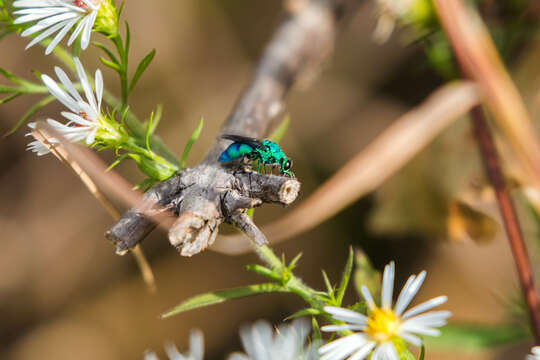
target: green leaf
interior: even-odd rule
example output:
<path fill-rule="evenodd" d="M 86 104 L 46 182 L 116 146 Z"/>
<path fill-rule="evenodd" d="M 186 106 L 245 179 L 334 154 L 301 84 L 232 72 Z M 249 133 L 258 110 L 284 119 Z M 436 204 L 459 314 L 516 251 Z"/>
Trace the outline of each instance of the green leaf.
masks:
<path fill-rule="evenodd" d="M 187 143 L 185 147 L 182 155 L 180 164 L 180 168 L 183 169 L 185 168 L 186 161 L 192 146 L 198 138 L 202 130 L 204 121 L 202 117 L 197 127 L 191 136 Z"/>
<path fill-rule="evenodd" d="M 163 109 L 163 105 L 162 104 L 158 104 L 156 108 L 156 109 L 152 123 L 150 127 L 150 134 L 153 134 L 155 131 L 160 121 L 161 121 Z"/>
<path fill-rule="evenodd" d="M 441 328 L 441 336 L 437 337 L 425 337 L 425 343 L 427 347 L 456 348 L 470 350 L 480 350 L 506 344 L 518 342 L 530 337 L 530 333 L 521 326 L 513 324 L 483 325 L 461 324 L 451 324 Z"/>
<path fill-rule="evenodd" d="M 422 343 L 420 355 L 418 360 L 424 360 L 425 354 L 425 347 Z"/>
<path fill-rule="evenodd" d="M 299 317 L 306 316 L 316 316 L 321 314 L 323 313 L 319 310 L 312 308 L 305 308 L 307 309 L 303 309 L 285 318 L 285 321 L 291 320 Z"/>
<path fill-rule="evenodd" d="M 105 45 L 99 42 L 93 42 L 93 45 L 98 48 L 105 52 L 113 63 L 119 64 L 118 58 L 114 55 L 112 51 L 108 49 Z"/>
<path fill-rule="evenodd" d="M 280 124 L 273 132 L 269 138 L 271 140 L 277 143 L 279 143 L 282 139 L 288 129 L 288 128 L 290 124 L 290 116 L 288 113 L 283 119 Z"/>
<path fill-rule="evenodd" d="M 108 172 L 118 165 L 119 163 L 128 158 L 129 158 L 129 154 L 124 154 L 120 156 L 104 171 L 107 172 Z"/>
<path fill-rule="evenodd" d="M 264 276 L 272 279 L 277 281 L 281 281 L 281 276 L 280 276 L 273 271 L 273 270 L 261 265 L 256 264 L 246 265 L 247 270 L 250 271 L 254 272 L 262 276 Z"/>
<path fill-rule="evenodd" d="M 299 261 L 302 256 L 302 254 L 301 252 L 295 256 L 292 260 L 288 266 L 289 271 L 292 271 L 297 265 Z"/>
<path fill-rule="evenodd" d="M 5 78 L 14 83 L 20 84 L 22 83 L 22 79 L 10 72 L 2 68 L 0 68 L 0 74 L 4 76 Z"/>
<path fill-rule="evenodd" d="M 3 137 L 6 137 L 13 134 L 14 133 L 27 122 L 29 118 L 33 116 L 35 113 L 48 104 L 54 100 L 55 100 L 55 97 L 51 96 L 47 96 L 31 107 L 21 118 L 15 125 L 13 128 L 3 135 Z"/>
<path fill-rule="evenodd" d="M 221 303 L 231 299 L 236 299 L 259 294 L 266 293 L 287 291 L 281 285 L 274 283 L 266 283 L 264 284 L 259 284 L 223 290 L 216 291 L 199 295 L 191 298 L 185 301 L 160 316 L 163 318 L 167 318 L 191 310 Z"/>
<path fill-rule="evenodd" d="M 399 360 L 416 360 L 415 356 L 408 350 L 407 349 L 402 352 L 401 352 L 399 356 Z"/>
<path fill-rule="evenodd" d="M 318 342 L 322 341 L 322 337 L 319 325 L 315 317 L 312 317 L 312 327 L 313 331 L 312 342 Z"/>
<path fill-rule="evenodd" d="M 145 145 L 147 150 L 151 153 L 152 151 L 150 147 L 150 143 L 149 141 L 151 133 L 152 126 L 154 115 L 154 113 L 152 112 L 149 119 L 146 129 L 145 138 Z"/>
<path fill-rule="evenodd" d="M 122 69 L 120 65 L 120 64 L 110 61 L 102 57 L 100 57 L 100 61 L 105 65 L 110 68 L 118 72 L 118 73 L 122 73 Z"/>
<path fill-rule="evenodd" d="M 354 257 L 354 252 L 352 247 L 350 247 L 349 251 L 349 255 L 345 267 L 339 288 L 337 289 L 337 293 L 336 297 L 337 305 L 340 306 L 343 300 L 344 295 L 350 279 L 353 267 Z"/>
<path fill-rule="evenodd" d="M 16 92 L 2 99 L 0 99 L 0 105 L 4 104 L 16 98 L 21 95 L 23 94 L 19 92 Z"/>
<path fill-rule="evenodd" d="M 320 270 L 322 271 L 322 275 L 328 292 L 328 295 L 333 296 L 334 290 L 334 289 L 325 271 L 324 270 Z"/>
<path fill-rule="evenodd" d="M 131 92 L 135 86 L 141 76 L 152 61 L 156 53 L 155 49 L 154 49 L 148 53 L 141 61 L 138 66 L 132 79 L 131 83 L 129 87 L 129 92 Z"/>
<path fill-rule="evenodd" d="M 131 40 L 130 32 L 130 28 L 128 23 L 126 20 L 125 24 L 126 30 L 126 37 L 124 51 L 124 58 L 125 56 L 124 62 L 126 65 L 127 67 L 127 57 L 129 52 L 130 46 L 130 38 Z"/>

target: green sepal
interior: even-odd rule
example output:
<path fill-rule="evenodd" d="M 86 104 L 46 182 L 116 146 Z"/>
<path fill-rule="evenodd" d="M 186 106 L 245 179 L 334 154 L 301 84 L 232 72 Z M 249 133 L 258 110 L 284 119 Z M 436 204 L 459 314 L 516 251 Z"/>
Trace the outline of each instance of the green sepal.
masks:
<path fill-rule="evenodd" d="M 316 317 L 312 317 L 312 330 L 313 328 L 312 342 L 321 342 L 322 340 L 322 335 L 320 329 L 320 327 L 317 321 Z"/>
<path fill-rule="evenodd" d="M 207 293 L 198 295 L 187 300 L 161 315 L 162 318 L 167 318 L 191 310 L 217 304 L 222 303 L 228 300 L 241 298 L 265 293 L 280 292 L 286 291 L 286 289 L 280 285 L 275 283 L 267 283 L 263 284 L 259 284 L 222 290 Z"/>

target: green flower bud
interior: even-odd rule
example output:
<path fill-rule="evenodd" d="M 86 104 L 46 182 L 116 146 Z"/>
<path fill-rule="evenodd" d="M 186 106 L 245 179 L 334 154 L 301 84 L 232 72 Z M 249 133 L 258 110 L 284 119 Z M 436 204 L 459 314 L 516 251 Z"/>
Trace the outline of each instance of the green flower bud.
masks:
<path fill-rule="evenodd" d="M 114 37 L 118 35 L 118 13 L 116 8 L 114 5 L 112 0 L 101 0 L 100 6 L 94 26 L 94 30 L 103 34 L 109 37 Z"/>

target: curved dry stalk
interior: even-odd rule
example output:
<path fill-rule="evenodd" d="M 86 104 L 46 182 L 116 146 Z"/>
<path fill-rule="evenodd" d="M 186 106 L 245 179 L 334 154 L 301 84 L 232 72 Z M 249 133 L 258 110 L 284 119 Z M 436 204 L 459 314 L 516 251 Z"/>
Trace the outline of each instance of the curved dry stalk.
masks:
<path fill-rule="evenodd" d="M 367 193 L 374 190 L 383 182 L 402 167 L 435 138 L 438 134 L 480 102 L 480 96 L 476 86 L 471 81 L 461 81 L 442 86 L 420 105 L 399 118 L 360 153 L 346 164 L 303 202 L 283 218 L 261 229 L 273 244 L 285 240 L 310 229 L 331 217 Z M 241 254 L 252 250 L 245 242 L 239 241 L 241 235 L 225 236 L 210 249 L 230 255 Z"/>
<path fill-rule="evenodd" d="M 93 196 L 97 199 L 100 204 L 114 220 L 120 219 L 120 214 L 106 196 L 101 192 L 96 184 L 89 175 L 83 168 L 67 151 L 62 142 L 50 143 L 51 136 L 47 135 L 47 130 L 42 128 L 41 123 L 38 123 L 35 130 L 32 131 L 32 135 L 39 141 L 45 145 L 57 159 L 73 171 L 77 175 Z M 156 284 L 153 272 L 141 248 L 138 246 L 133 249 L 132 253 L 141 273 L 143 280 L 150 292 L 156 292 Z"/>
<path fill-rule="evenodd" d="M 526 181 L 531 183 L 536 189 L 540 189 L 540 143 L 521 97 L 506 70 L 498 54 L 494 44 L 486 28 L 478 15 L 470 9 L 460 0 L 435 0 L 435 7 L 438 15 L 456 54 L 459 65 L 466 76 L 477 81 L 484 93 L 486 105 L 511 145 L 523 170 L 527 177 Z M 520 227 L 519 221 L 508 192 L 497 152 L 482 109 L 478 107 L 472 110 L 472 121 L 486 171 L 495 192 L 516 266 L 523 295 L 527 306 L 536 343 L 540 345 L 540 302 L 534 283 L 531 266 Z"/>
<path fill-rule="evenodd" d="M 453 47 L 454 51 L 462 69 L 468 77 L 477 82 L 484 95 L 484 102 L 499 127 L 506 136 L 522 167 L 527 174 L 530 180 L 536 187 L 540 188 L 540 142 L 525 106 L 517 89 L 503 64 L 492 40 L 485 26 L 479 16 L 459 0 L 435 0 L 435 7 L 443 27 Z"/>

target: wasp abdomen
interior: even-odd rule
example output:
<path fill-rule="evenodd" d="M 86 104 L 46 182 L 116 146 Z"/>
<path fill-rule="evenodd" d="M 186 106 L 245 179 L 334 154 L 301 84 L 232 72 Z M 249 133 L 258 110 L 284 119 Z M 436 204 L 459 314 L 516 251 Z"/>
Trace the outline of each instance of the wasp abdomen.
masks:
<path fill-rule="evenodd" d="M 254 149 L 253 147 L 249 145 L 244 143 L 234 142 L 225 149 L 221 154 L 219 158 L 219 162 L 227 162 L 239 159 L 252 153 Z"/>

